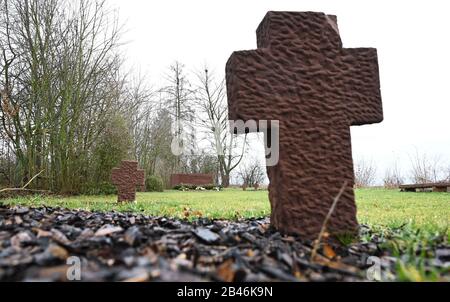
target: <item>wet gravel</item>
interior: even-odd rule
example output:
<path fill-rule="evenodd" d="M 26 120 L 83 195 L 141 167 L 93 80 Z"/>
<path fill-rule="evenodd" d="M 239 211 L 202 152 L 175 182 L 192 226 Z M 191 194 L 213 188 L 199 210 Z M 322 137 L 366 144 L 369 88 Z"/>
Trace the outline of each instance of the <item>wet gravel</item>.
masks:
<path fill-rule="evenodd" d="M 268 219 L 252 219 L 233 222 L 202 219 L 192 222 L 127 213 L 112 212 L 102 213 L 42 207 L 36 208 L 0 206 L 0 281 L 71 281 L 80 277 L 82 281 L 263 281 L 369 281 L 374 262 L 369 257 L 376 256 L 385 279 L 395 280 L 396 259 L 380 247 L 381 240 L 374 235 L 372 241 L 345 246 L 329 243 L 322 243 L 316 257 L 311 259 L 312 243 L 297 237 L 283 236 L 270 228 Z M 441 269 L 450 268 L 450 246 L 442 245 L 434 251 L 434 257 L 426 264 Z M 371 232 L 367 227 L 361 225 L 361 232 Z"/>

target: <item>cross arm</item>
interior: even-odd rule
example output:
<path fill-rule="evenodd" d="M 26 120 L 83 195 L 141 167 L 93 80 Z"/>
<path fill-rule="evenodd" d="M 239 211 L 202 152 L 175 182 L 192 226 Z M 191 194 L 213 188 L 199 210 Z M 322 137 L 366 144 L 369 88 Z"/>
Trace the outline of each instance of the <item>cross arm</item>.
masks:
<path fill-rule="evenodd" d="M 270 108 L 269 104 L 275 100 L 277 95 L 274 86 L 273 82 L 277 76 L 270 63 L 276 61 L 271 58 L 270 52 L 265 49 L 258 49 L 256 50 L 234 52 L 228 61 L 226 67 L 226 75 L 229 116 L 230 120 L 240 120 L 247 121 L 251 120 L 272 119 Z"/>
<path fill-rule="evenodd" d="M 117 185 L 122 183 L 122 180 L 120 170 L 119 168 L 114 168 L 112 169 L 111 178 L 112 184 Z"/>
<path fill-rule="evenodd" d="M 136 172 L 136 186 L 143 188 L 145 185 L 145 170 L 141 169 L 138 169 Z"/>
<path fill-rule="evenodd" d="M 345 87 L 344 97 L 346 105 L 347 118 L 349 118 L 351 125 L 359 125 L 377 123 L 383 121 L 383 113 L 380 86 L 379 71 L 377 55 L 377 50 L 373 48 L 354 48 L 350 49 L 343 49 L 342 63 L 343 65 L 342 69 L 343 71 L 342 77 Z"/>

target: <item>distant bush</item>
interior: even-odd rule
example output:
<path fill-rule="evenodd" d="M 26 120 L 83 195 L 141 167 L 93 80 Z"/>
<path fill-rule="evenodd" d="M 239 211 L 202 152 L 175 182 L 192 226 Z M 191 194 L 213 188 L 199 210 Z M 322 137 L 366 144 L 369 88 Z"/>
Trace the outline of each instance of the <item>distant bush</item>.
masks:
<path fill-rule="evenodd" d="M 112 183 L 108 182 L 102 182 L 98 184 L 90 184 L 85 187 L 82 192 L 83 194 L 88 195 L 113 195 L 117 194 L 117 189 Z"/>
<path fill-rule="evenodd" d="M 173 187 L 174 190 L 186 191 L 189 190 L 197 190 L 198 188 L 202 188 L 208 191 L 217 190 L 222 190 L 223 188 L 222 186 L 218 185 L 210 184 L 202 185 L 184 184 L 180 184 Z"/>
<path fill-rule="evenodd" d="M 174 185 L 173 189 L 176 190 L 184 191 L 194 189 L 196 188 L 196 186 L 188 184 L 180 184 L 175 186 Z"/>
<path fill-rule="evenodd" d="M 146 191 L 149 192 L 163 192 L 164 190 L 164 186 L 163 181 L 160 177 L 152 175 L 153 176 L 148 176 L 146 180 Z"/>

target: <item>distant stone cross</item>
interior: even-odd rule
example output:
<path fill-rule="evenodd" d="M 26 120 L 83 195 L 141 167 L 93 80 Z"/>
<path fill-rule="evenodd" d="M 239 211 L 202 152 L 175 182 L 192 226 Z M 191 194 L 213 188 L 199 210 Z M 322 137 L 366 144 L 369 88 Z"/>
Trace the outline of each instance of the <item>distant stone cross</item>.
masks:
<path fill-rule="evenodd" d="M 143 188 L 145 183 L 144 170 L 138 169 L 138 163 L 135 161 L 122 161 L 120 167 L 112 169 L 112 183 L 117 187 L 118 191 L 118 202 L 124 202 L 126 201 L 131 202 L 135 201 L 136 197 L 136 187 Z"/>
<path fill-rule="evenodd" d="M 257 30 L 257 50 L 234 52 L 227 63 L 226 71 L 230 120 L 279 120 L 279 163 L 275 166 L 267 167 L 270 182 L 271 222 L 281 232 L 301 235 L 309 239 L 316 239 L 335 198 L 346 181 L 347 185 L 327 226 L 327 231 L 333 234 L 354 233 L 358 228 L 353 188 L 354 179 L 350 130 L 350 126 L 377 123 L 383 121 L 377 54 L 374 48 L 343 49 L 338 30 L 336 17 L 315 12 L 268 12 Z"/>

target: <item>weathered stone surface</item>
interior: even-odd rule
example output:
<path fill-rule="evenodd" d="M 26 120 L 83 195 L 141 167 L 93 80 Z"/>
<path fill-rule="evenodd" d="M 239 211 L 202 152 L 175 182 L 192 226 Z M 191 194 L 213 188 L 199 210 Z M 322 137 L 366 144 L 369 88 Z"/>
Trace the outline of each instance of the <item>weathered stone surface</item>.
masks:
<path fill-rule="evenodd" d="M 131 201 L 135 201 L 136 197 L 136 187 L 143 188 L 145 184 L 145 174 L 144 170 L 138 169 L 138 163 L 135 161 L 122 161 L 120 167 L 112 169 L 112 183 L 117 187 L 118 191 L 118 202 Z"/>
<path fill-rule="evenodd" d="M 199 186 L 213 184 L 214 182 L 214 176 L 211 174 L 173 174 L 172 173 L 170 183 L 171 181 L 171 186 L 172 188 L 178 185 L 183 184 L 197 185 Z"/>
<path fill-rule="evenodd" d="M 280 232 L 299 234 L 307 238 L 316 238 L 334 198 L 346 181 L 348 185 L 328 225 L 328 230 L 333 233 L 355 232 L 357 228 L 356 211 L 353 188 L 354 178 L 349 126 L 382 122 L 383 118 L 376 48 L 361 48 L 349 49 L 343 48 L 338 30 L 336 17 L 314 12 L 268 12 L 257 31 L 258 50 L 234 52 L 227 63 L 226 71 L 230 120 L 279 120 L 279 165 L 267 168 L 270 181 L 271 222 Z"/>

